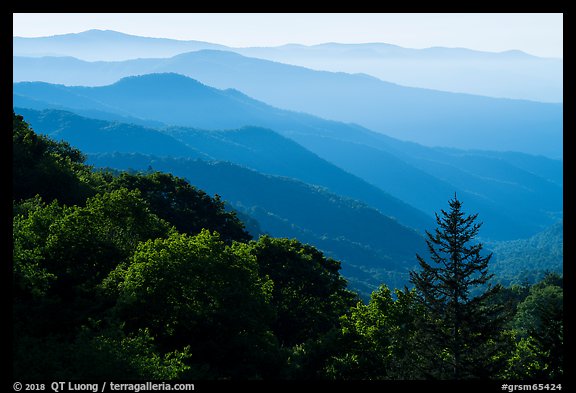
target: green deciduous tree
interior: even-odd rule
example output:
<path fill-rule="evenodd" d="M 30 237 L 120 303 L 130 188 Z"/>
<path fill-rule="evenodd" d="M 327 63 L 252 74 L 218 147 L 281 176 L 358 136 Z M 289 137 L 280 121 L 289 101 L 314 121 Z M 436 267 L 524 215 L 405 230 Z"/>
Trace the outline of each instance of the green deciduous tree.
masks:
<path fill-rule="evenodd" d="M 247 241 L 252 238 L 244 229 L 243 223 L 237 218 L 235 213 L 226 211 L 224 204 L 218 196 L 212 198 L 203 191 L 197 189 L 185 180 L 169 174 L 158 172 L 154 172 L 146 174 L 134 174 L 122 173 L 111 181 L 109 185 L 110 189 L 125 188 L 132 190 L 137 189 L 141 192 L 142 198 L 148 202 L 151 209 L 158 216 L 174 225 L 179 232 L 195 235 L 203 229 L 207 229 L 218 232 L 223 240 L 227 242 L 235 241 Z"/>
<path fill-rule="evenodd" d="M 549 274 L 539 283 L 532 286 L 529 294 L 519 305 L 514 321 L 514 325 L 518 332 L 519 339 L 515 353 L 510 362 L 510 377 L 517 378 L 557 379 L 563 376 L 564 343 L 563 332 L 563 289 L 558 284 L 558 274 Z"/>
<path fill-rule="evenodd" d="M 151 213 L 137 191 L 122 189 L 89 197 L 85 206 L 60 206 L 56 201 L 46 204 L 38 197 L 14 205 L 13 242 L 15 296 L 14 315 L 18 323 L 18 336 L 15 341 L 23 337 L 42 337 L 51 336 L 62 337 L 64 344 L 72 339 L 80 327 L 91 319 L 103 318 L 106 306 L 97 289 L 103 278 L 107 277 L 108 273 L 132 254 L 140 241 L 167 235 L 174 230 L 171 226 Z"/>
<path fill-rule="evenodd" d="M 263 236 L 256 242 L 251 242 L 252 253 L 256 258 L 262 276 L 269 277 L 274 284 L 270 301 L 273 312 L 271 328 L 287 356 L 287 368 L 282 378 L 312 379 L 321 377 L 323 367 L 327 359 L 333 352 L 335 334 L 339 324 L 339 317 L 348 311 L 357 300 L 357 295 L 347 289 L 346 280 L 339 274 L 340 263 L 323 255 L 318 249 L 295 240 L 274 238 Z"/>
<path fill-rule="evenodd" d="M 68 204 L 80 203 L 88 196 L 94 193 L 92 184 L 93 180 L 89 168 L 83 164 L 85 157 L 80 151 L 72 147 L 66 142 L 56 142 L 49 138 L 36 134 L 24 120 L 22 116 L 13 113 L 13 152 L 12 167 L 13 181 L 12 186 L 13 199 L 17 201 L 33 197 L 39 193 L 47 202 L 55 199 Z"/>
<path fill-rule="evenodd" d="M 326 370 L 327 375 L 335 379 L 360 380 L 421 379 L 424 375 L 421 370 L 425 361 L 421 355 L 421 333 L 417 328 L 417 323 L 423 311 L 421 306 L 416 300 L 415 290 L 397 290 L 393 292 L 383 284 L 379 289 L 373 292 L 368 304 L 359 303 L 351 309 L 350 313 L 341 317 L 341 337 L 338 344 L 340 353 L 333 356 L 328 363 Z"/>
<path fill-rule="evenodd" d="M 88 290 L 100 283 L 103 278 L 119 264 L 131 255 L 140 241 L 166 236 L 173 230 L 169 224 L 151 213 L 147 204 L 136 190 L 119 189 L 109 192 L 98 194 L 87 200 L 85 207 L 74 206 L 66 209 L 65 214 L 50 226 L 50 233 L 46 240 L 47 263 L 50 270 L 71 285 L 80 285 Z"/>
<path fill-rule="evenodd" d="M 198 235 L 175 234 L 165 239 L 150 240 L 140 244 L 127 265 L 117 268 L 104 283 L 108 291 L 117 292 L 118 300 L 116 307 L 117 318 L 125 321 L 128 332 L 147 327 L 165 351 L 190 346 L 193 360 L 197 359 L 196 368 L 206 367 L 206 378 L 259 378 L 279 365 L 275 356 L 276 341 L 268 328 L 272 314 L 268 303 L 272 289 L 272 282 L 259 276 L 257 263 L 246 244 L 236 243 L 227 246 L 217 234 L 204 230 Z"/>
<path fill-rule="evenodd" d="M 252 246 L 252 252 L 256 257 L 261 275 L 269 277 L 274 283 L 271 300 L 275 313 L 273 329 L 277 337 L 283 345 L 290 346 L 315 338 L 338 325 L 338 320 L 355 302 L 357 298 L 355 294 L 347 289 L 345 280 L 339 273 L 340 263 L 323 255 L 320 251 L 311 246 L 303 244 L 296 240 L 272 238 L 268 236 L 263 236 Z"/>
<path fill-rule="evenodd" d="M 13 271 L 15 296 L 20 297 L 32 296 L 36 297 L 44 295 L 56 277 L 54 273 L 49 271 L 45 263 L 45 252 L 46 240 L 49 234 L 50 226 L 62 216 L 63 208 L 55 201 L 46 205 L 38 195 L 36 197 L 14 204 L 13 235 Z"/>
<path fill-rule="evenodd" d="M 44 337 L 24 336 L 17 341 L 14 350 L 14 374 L 16 378 L 37 379 L 91 379 L 95 380 L 114 379 L 131 379 L 166 380 L 179 378 L 191 369 L 184 362 L 191 357 L 188 348 L 163 354 L 158 352 L 153 338 L 145 328 L 126 336 L 119 328 L 108 328 L 103 330 L 96 327 L 83 326 L 72 340 L 56 335 Z"/>

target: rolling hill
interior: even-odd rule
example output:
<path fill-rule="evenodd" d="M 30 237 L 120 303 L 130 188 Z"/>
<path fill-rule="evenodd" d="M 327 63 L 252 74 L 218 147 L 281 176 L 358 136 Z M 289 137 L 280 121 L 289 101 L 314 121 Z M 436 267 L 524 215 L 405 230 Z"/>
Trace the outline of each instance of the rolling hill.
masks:
<path fill-rule="evenodd" d="M 232 49 L 242 55 L 334 72 L 363 73 L 388 81 L 407 86 L 504 98 L 525 99 L 542 102 L 562 102 L 563 82 L 563 59 L 537 57 L 518 50 L 511 50 L 500 52 L 485 52 L 465 48 L 433 47 L 418 49 L 402 47 L 385 43 L 359 43 L 355 44 L 325 43 L 311 46 L 293 44 L 275 47 Z"/>
<path fill-rule="evenodd" d="M 80 113 L 90 112 L 90 102 L 100 118 L 122 117 L 135 118 L 144 123 L 157 122 L 189 127 L 216 129 L 237 129 L 249 125 L 267 128 L 295 141 L 316 155 L 431 216 L 455 191 L 467 204 L 468 209 L 478 212 L 485 222 L 483 235 L 491 239 L 508 240 L 531 236 L 547 227 L 562 216 L 562 162 L 539 157 L 504 153 L 484 153 L 445 149 L 433 149 L 416 144 L 400 141 L 358 126 L 321 119 L 310 115 L 281 110 L 255 100 L 235 90 L 218 90 L 177 74 L 154 74 L 127 78 L 113 85 L 101 87 L 70 87 L 40 83 L 18 83 L 13 85 L 14 105 L 33 101 L 36 108 L 63 108 Z M 370 197 L 352 187 L 343 187 L 347 195 L 381 209 L 380 197 Z M 401 216 L 384 209 L 385 214 L 393 215 L 402 220 Z M 104 108 L 115 112 L 102 112 Z M 326 184 L 315 180 L 313 184 Z"/>
<path fill-rule="evenodd" d="M 35 129 L 43 130 L 46 134 L 55 139 L 64 139 L 83 151 L 90 153 L 137 153 L 154 155 L 158 157 L 195 158 L 232 162 L 258 171 L 262 173 L 292 178 L 328 189 L 332 192 L 346 197 L 356 199 L 376 208 L 384 214 L 395 218 L 405 225 L 422 230 L 433 224 L 431 218 L 422 212 L 387 194 L 378 188 L 320 158 L 296 143 L 270 130 L 254 127 L 245 127 L 241 129 L 221 131 L 212 131 L 181 127 L 173 127 L 160 131 L 129 124 L 91 119 L 79 116 L 69 112 L 54 110 L 39 111 L 22 108 L 16 108 L 17 113 L 23 115 Z"/>
<path fill-rule="evenodd" d="M 562 157 L 562 105 L 452 93 L 435 90 L 407 87 L 385 81 L 363 74 L 351 74 L 320 71 L 243 56 L 235 53 L 218 50 L 203 50 L 183 54 L 167 59 L 140 59 L 122 62 L 83 62 L 70 58 L 14 58 L 14 81 L 46 81 L 66 84 L 93 85 L 111 84 L 123 77 L 153 73 L 179 73 L 220 89 L 233 88 L 274 106 L 315 115 L 323 118 L 357 124 L 402 140 L 414 141 L 425 145 L 502 151 L 511 150 L 557 158 Z"/>

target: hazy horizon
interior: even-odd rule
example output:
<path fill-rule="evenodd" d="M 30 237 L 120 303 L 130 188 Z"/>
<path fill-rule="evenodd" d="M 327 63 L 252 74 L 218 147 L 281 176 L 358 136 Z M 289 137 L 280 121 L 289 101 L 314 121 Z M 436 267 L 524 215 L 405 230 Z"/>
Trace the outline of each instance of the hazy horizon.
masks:
<path fill-rule="evenodd" d="M 435 47 L 462 48 L 490 52 L 499 52 L 518 50 L 540 57 L 563 58 L 563 13 L 526 14 L 515 14 L 484 13 L 480 14 L 422 14 L 418 13 L 400 14 L 379 13 L 373 14 L 349 13 L 330 14 L 326 13 L 274 14 L 232 14 L 228 13 L 214 14 L 126 14 L 104 13 L 97 14 L 51 13 L 13 13 L 13 37 L 41 37 L 82 32 L 93 29 L 108 30 L 145 37 L 203 41 L 234 47 L 279 46 L 289 44 L 314 45 L 326 43 L 356 44 L 361 43 L 385 43 L 408 48 L 419 49 Z"/>

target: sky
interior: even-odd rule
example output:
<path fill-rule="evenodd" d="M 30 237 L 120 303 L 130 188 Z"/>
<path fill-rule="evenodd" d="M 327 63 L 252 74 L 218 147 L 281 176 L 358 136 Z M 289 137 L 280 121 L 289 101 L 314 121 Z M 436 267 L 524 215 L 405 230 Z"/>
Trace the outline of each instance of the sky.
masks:
<path fill-rule="evenodd" d="M 448 13 L 407 13 L 291 13 L 183 13 L 179 14 L 115 13 L 14 13 L 13 18 L 13 36 L 36 37 L 80 32 L 91 29 L 113 30 L 129 34 L 153 37 L 204 41 L 236 47 L 261 46 L 275 46 L 291 43 L 310 45 L 329 42 L 350 43 L 382 42 L 410 48 L 445 47 L 461 47 L 478 50 L 496 52 L 508 50 L 520 50 L 536 56 L 563 58 L 563 13 Z"/>

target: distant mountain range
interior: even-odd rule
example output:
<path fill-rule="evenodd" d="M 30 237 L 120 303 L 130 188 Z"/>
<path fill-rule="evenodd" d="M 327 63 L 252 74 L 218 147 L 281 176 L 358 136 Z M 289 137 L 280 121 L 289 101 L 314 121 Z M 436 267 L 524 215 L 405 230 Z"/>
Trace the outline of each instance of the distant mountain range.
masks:
<path fill-rule="evenodd" d="M 248 222 L 254 233 L 266 232 L 279 237 L 293 237 L 314 245 L 343 263 L 343 272 L 354 288 L 367 295 L 383 281 L 392 287 L 404 286 L 415 261 L 414 253 L 426 253 L 423 232 L 435 228 L 434 216 L 455 193 L 468 213 L 477 213 L 483 224 L 479 239 L 495 250 L 494 266 L 504 280 L 518 280 L 526 258 L 533 276 L 550 267 L 558 271 L 562 258 L 563 176 L 563 104 L 506 99 L 428 89 L 433 88 L 469 92 L 484 88 L 488 95 L 529 97 L 538 90 L 552 102 L 562 85 L 562 60 L 538 58 L 518 51 L 490 53 L 457 48 L 408 49 L 382 43 L 358 44 L 287 45 L 274 48 L 231 48 L 206 42 L 143 38 L 110 31 L 91 30 L 83 33 L 41 38 L 13 38 L 13 107 L 38 132 L 67 141 L 88 154 L 90 165 L 126 170 L 162 170 L 188 179 L 193 185 L 220 196 Z M 406 87 L 396 83 L 412 84 L 429 88 Z"/>
<path fill-rule="evenodd" d="M 248 56 L 327 71 L 369 74 L 383 80 L 408 86 L 496 97 L 520 99 L 548 102 L 563 102 L 563 63 L 562 59 L 536 57 L 517 50 L 510 50 L 498 53 L 478 51 L 462 48 L 435 47 L 420 49 L 407 48 L 384 43 L 344 44 L 338 42 L 308 46 L 291 44 L 279 47 L 226 49 Z"/>
<path fill-rule="evenodd" d="M 199 41 L 184 41 L 169 39 L 134 36 L 110 30 L 102 30 L 92 29 L 84 32 L 33 38 L 25 37 L 13 37 L 13 54 L 20 56 L 71 56 L 87 60 L 123 60 L 150 57 L 170 57 L 180 53 L 204 49 L 226 49 L 226 46 Z"/>
<path fill-rule="evenodd" d="M 482 234 L 493 239 L 513 239 L 530 236 L 555 222 L 562 214 L 562 162 L 524 155 L 520 161 L 517 155 L 435 149 L 396 140 L 360 127 L 321 119 L 309 115 L 276 109 L 233 90 L 218 90 L 177 74 L 157 74 L 126 78 L 113 85 L 101 87 L 70 87 L 40 83 L 18 83 L 13 86 L 15 106 L 36 109 L 66 109 L 71 111 L 105 113 L 180 126 L 207 129 L 238 129 L 248 125 L 270 129 L 296 142 L 308 150 L 307 157 L 313 152 L 317 163 L 320 157 L 348 173 L 339 177 L 314 169 L 326 164 L 298 165 L 303 156 L 296 155 L 295 145 L 283 144 L 267 153 L 264 148 L 270 141 L 250 141 L 257 145 L 236 149 L 233 155 L 228 148 L 208 148 L 227 134 L 227 146 L 239 146 L 239 139 L 232 140 L 229 134 L 186 132 L 182 138 L 189 147 L 209 155 L 218 153 L 217 158 L 237 162 L 263 172 L 295 177 L 303 181 L 325 186 L 335 192 L 364 202 L 410 226 L 422 228 L 416 213 L 408 222 L 408 210 L 385 207 L 391 196 L 422 211 L 430 217 L 456 192 L 471 211 L 479 212 L 485 223 Z M 262 157 L 258 166 L 251 159 L 250 148 Z M 178 129 L 163 129 L 167 135 L 178 136 Z M 272 134 L 252 133 L 249 138 L 265 138 Z M 346 177 L 360 179 L 364 182 L 340 182 Z M 285 161 L 286 165 L 270 159 L 275 155 Z M 278 171 L 290 167 L 290 172 Z"/>
<path fill-rule="evenodd" d="M 275 47 L 234 48 L 208 42 L 142 37 L 106 30 L 90 30 L 82 33 L 33 38 L 13 37 L 13 55 L 18 56 L 70 56 L 89 61 L 116 61 L 156 57 L 167 58 L 186 52 L 210 49 L 230 51 L 253 57 L 322 70 L 369 74 L 384 80 L 410 86 L 499 97 L 527 99 L 550 102 L 562 102 L 563 80 L 563 59 L 540 58 L 515 50 L 498 53 L 476 51 L 464 48 L 451 48 L 439 47 L 420 49 L 405 48 L 385 43 L 344 44 L 330 43 L 308 46 L 292 44 Z"/>
<path fill-rule="evenodd" d="M 328 119 L 357 124 L 402 140 L 413 141 L 430 146 L 443 146 L 460 148 L 523 152 L 557 158 L 562 158 L 562 105 L 493 98 L 405 87 L 364 75 L 324 72 L 263 60 L 246 57 L 232 52 L 204 50 L 183 54 L 167 59 L 141 59 L 122 62 L 86 62 L 71 58 L 26 58 L 14 57 L 14 81 L 42 81 L 72 85 L 95 85 L 110 84 L 125 76 L 173 72 L 191 77 L 205 84 L 222 89 L 233 88 L 276 107 L 308 113 Z"/>

